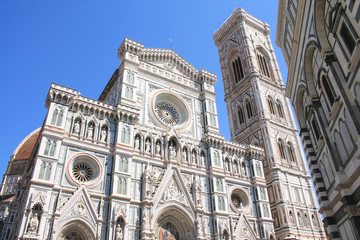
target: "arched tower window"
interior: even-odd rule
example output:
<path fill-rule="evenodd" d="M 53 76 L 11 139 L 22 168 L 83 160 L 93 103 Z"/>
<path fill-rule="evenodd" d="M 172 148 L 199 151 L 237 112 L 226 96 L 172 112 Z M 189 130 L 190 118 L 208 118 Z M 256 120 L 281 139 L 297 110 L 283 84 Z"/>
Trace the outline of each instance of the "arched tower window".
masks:
<path fill-rule="evenodd" d="M 259 66 L 261 72 L 263 76 L 265 76 L 269 78 L 271 78 L 271 75 L 269 63 L 268 63 L 266 58 L 261 52 L 257 52 L 257 59 Z"/>
<path fill-rule="evenodd" d="M 271 114 L 275 114 L 274 106 L 272 98 L 269 96 L 268 95 L 267 102 L 268 100 L 269 110 Z"/>
<path fill-rule="evenodd" d="M 332 90 L 331 89 L 328 79 L 323 75 L 321 79 L 321 83 L 324 90 L 324 92 L 328 101 L 330 104 L 330 106 L 334 106 L 333 105 L 335 101 L 335 97 Z"/>
<path fill-rule="evenodd" d="M 284 113 L 283 112 L 282 105 L 279 99 L 276 101 L 276 105 L 278 113 L 280 118 L 284 118 Z"/>
<path fill-rule="evenodd" d="M 242 66 L 241 61 L 239 57 L 238 57 L 232 62 L 232 66 L 235 79 L 235 83 L 238 83 L 244 76 L 244 72 Z"/>
<path fill-rule="evenodd" d="M 279 138 L 278 141 L 278 145 L 280 156 L 283 160 L 284 159 L 287 157 L 285 157 L 285 153 L 284 144 L 281 138 Z"/>
<path fill-rule="evenodd" d="M 287 145 L 287 149 L 289 156 L 291 162 L 296 162 L 295 156 L 294 149 L 290 141 L 289 143 L 288 141 Z"/>
<path fill-rule="evenodd" d="M 248 100 L 246 100 L 246 107 L 248 118 L 251 118 L 253 115 L 253 113 L 250 101 Z"/>
<path fill-rule="evenodd" d="M 238 113 L 239 121 L 240 125 L 241 125 L 245 123 L 244 115 L 242 107 L 240 106 L 238 109 Z"/>

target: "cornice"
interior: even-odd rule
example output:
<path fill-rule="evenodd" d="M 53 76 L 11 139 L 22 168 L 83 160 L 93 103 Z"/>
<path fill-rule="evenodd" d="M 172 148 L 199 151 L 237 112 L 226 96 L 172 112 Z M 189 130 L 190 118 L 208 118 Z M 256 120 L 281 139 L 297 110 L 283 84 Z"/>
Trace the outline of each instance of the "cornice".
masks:
<path fill-rule="evenodd" d="M 199 70 L 197 69 L 178 54 L 171 49 L 148 48 L 144 48 L 144 45 L 142 44 L 127 38 L 125 38 L 118 51 L 118 56 L 122 61 L 125 60 L 134 61 L 139 63 L 143 62 L 145 64 L 153 62 L 161 62 L 168 63 L 173 66 L 176 66 L 177 68 L 191 79 L 200 83 L 201 84 L 205 82 L 206 83 L 213 85 L 216 83 L 217 79 L 216 75 L 210 72 L 203 69 Z M 163 71 L 167 71 L 164 68 Z M 125 54 L 128 52 L 130 54 Z"/>
<path fill-rule="evenodd" d="M 264 35 L 269 36 L 270 34 L 270 29 L 268 24 L 250 15 L 242 9 L 240 8 L 234 10 L 232 14 L 218 30 L 213 34 L 213 38 L 216 46 L 219 46 L 229 35 L 229 34 L 233 33 L 234 29 L 237 28 L 239 23 L 243 22 L 247 25 L 259 31 L 264 33 Z"/>
<path fill-rule="evenodd" d="M 94 109 L 94 111 L 102 112 L 106 115 L 116 115 L 120 117 L 125 116 L 123 117 L 132 118 L 135 123 L 138 120 L 140 113 L 139 109 L 122 105 L 113 106 L 97 100 L 82 96 L 81 93 L 76 90 L 52 83 L 47 98 L 47 104 L 50 104 L 50 102 L 55 102 L 66 105 L 70 107 L 76 104 L 80 105 L 84 109 Z"/>

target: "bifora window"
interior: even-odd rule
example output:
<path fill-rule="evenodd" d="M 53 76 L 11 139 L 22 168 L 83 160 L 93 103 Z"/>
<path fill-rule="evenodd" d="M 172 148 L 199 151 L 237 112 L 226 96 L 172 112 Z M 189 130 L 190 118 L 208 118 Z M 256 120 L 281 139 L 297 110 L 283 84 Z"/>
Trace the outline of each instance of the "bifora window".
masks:
<path fill-rule="evenodd" d="M 350 31 L 348 27 L 347 27 L 345 23 L 343 23 L 340 30 L 340 35 L 346 47 L 350 54 L 354 51 L 356 43 L 353 36 Z"/>
<path fill-rule="evenodd" d="M 241 61 L 239 57 L 238 57 L 232 62 L 232 66 L 235 79 L 235 83 L 239 82 L 243 77 L 244 79 L 244 72 L 242 66 Z"/>
<path fill-rule="evenodd" d="M 257 58 L 258 62 L 262 75 L 267 77 L 270 78 L 271 78 L 270 70 L 269 65 L 267 61 L 267 60 L 263 54 L 259 53 L 257 53 Z"/>

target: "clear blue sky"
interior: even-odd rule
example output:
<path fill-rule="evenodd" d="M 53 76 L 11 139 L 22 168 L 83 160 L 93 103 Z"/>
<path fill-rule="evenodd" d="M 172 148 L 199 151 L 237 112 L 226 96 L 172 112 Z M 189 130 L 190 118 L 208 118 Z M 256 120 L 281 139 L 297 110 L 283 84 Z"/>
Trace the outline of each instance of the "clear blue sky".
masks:
<path fill-rule="evenodd" d="M 116 51 L 126 36 L 151 48 L 170 48 L 169 39 L 172 38 L 172 49 L 198 69 L 205 69 L 217 75 L 218 81 L 216 85 L 217 103 L 221 133 L 228 139 L 230 138 L 218 53 L 211 35 L 220 27 L 231 14 L 235 6 L 270 24 L 271 38 L 283 77 L 286 80 L 287 70 L 280 49 L 275 46 L 278 1 L 272 0 L 206 0 L 188 0 L 178 1 L 170 0 L 110 1 L 76 0 L 47 1 L 31 0 L 0 0 L 0 74 L 2 94 L 0 121 L 1 128 L 0 149 L 0 174 L 5 172 L 10 156 L 23 139 L 30 133 L 42 125 L 47 112 L 44 106 L 47 93 L 52 82 L 78 90 L 85 96 L 97 99 L 113 73 L 120 63 Z"/>

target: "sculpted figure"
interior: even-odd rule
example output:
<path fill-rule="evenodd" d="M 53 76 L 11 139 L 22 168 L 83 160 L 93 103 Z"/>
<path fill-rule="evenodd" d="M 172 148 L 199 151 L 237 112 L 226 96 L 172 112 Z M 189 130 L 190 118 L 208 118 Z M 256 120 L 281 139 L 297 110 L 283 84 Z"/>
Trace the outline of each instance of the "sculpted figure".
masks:
<path fill-rule="evenodd" d="M 93 126 L 91 123 L 88 128 L 87 134 L 88 138 L 93 138 Z"/>
<path fill-rule="evenodd" d="M 146 140 L 145 147 L 145 151 L 148 153 L 150 153 L 151 149 L 150 148 L 151 145 L 149 140 L 150 139 Z"/>
<path fill-rule="evenodd" d="M 176 150 L 172 143 L 171 143 L 169 147 L 170 158 L 176 158 Z"/>
<path fill-rule="evenodd" d="M 116 228 L 115 232 L 116 230 L 115 239 L 118 240 L 123 240 L 123 234 L 122 229 L 118 223 Z"/>
<path fill-rule="evenodd" d="M 156 155 L 160 155 L 160 153 L 161 147 L 159 142 L 157 142 L 155 151 Z"/>
<path fill-rule="evenodd" d="M 140 144 L 140 140 L 138 136 L 137 136 L 135 140 L 135 150 L 139 150 Z"/>
<path fill-rule="evenodd" d="M 101 131 L 101 140 L 102 142 L 106 142 L 106 138 L 107 132 L 105 128 L 104 127 Z"/>
<path fill-rule="evenodd" d="M 182 156 L 182 160 L 185 162 L 187 162 L 187 153 L 185 149 L 183 149 Z"/>
<path fill-rule="evenodd" d="M 32 215 L 31 215 L 29 224 L 28 229 L 29 232 L 34 232 L 36 233 L 38 229 L 39 220 L 38 219 L 38 214 L 36 213 Z"/>
<path fill-rule="evenodd" d="M 80 124 L 79 120 L 77 120 L 74 126 L 74 132 L 75 134 L 79 134 L 80 132 Z"/>

